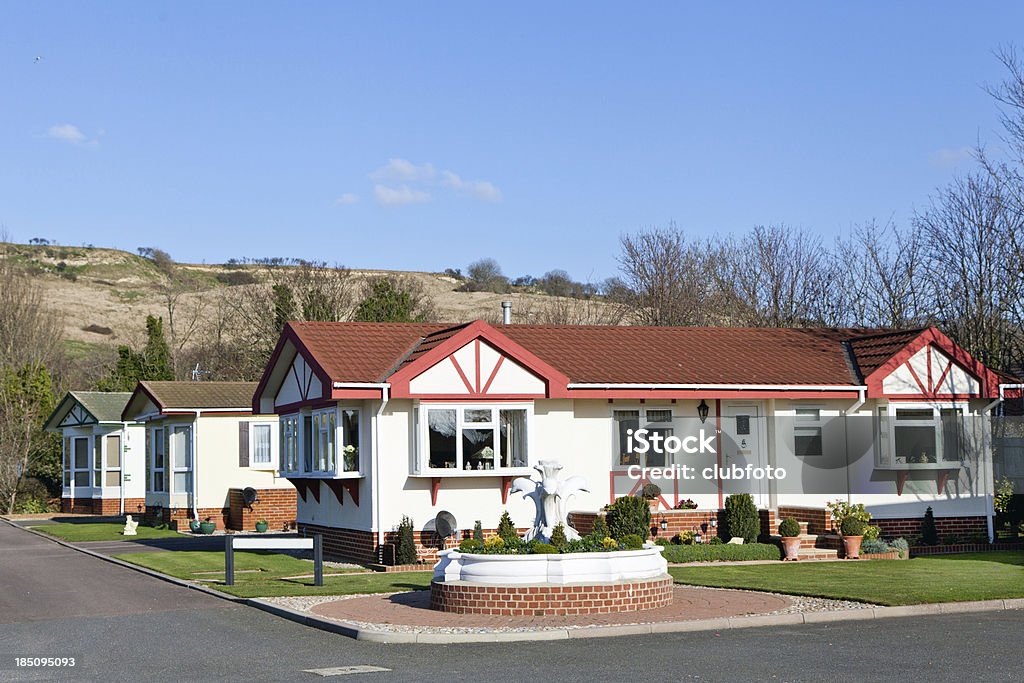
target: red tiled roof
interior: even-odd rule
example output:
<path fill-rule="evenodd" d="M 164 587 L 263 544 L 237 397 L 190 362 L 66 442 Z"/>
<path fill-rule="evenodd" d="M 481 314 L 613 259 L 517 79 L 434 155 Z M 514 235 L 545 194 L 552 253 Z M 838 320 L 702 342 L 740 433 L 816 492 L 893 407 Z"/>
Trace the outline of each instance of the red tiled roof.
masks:
<path fill-rule="evenodd" d="M 918 335 L 922 330 L 895 331 L 862 329 L 800 328 L 729 328 L 511 325 L 494 328 L 564 374 L 574 383 L 826 385 L 854 385 Z M 313 323 L 289 323 L 296 335 L 333 382 L 383 382 L 398 368 L 414 361 L 467 326 L 438 323 Z"/>

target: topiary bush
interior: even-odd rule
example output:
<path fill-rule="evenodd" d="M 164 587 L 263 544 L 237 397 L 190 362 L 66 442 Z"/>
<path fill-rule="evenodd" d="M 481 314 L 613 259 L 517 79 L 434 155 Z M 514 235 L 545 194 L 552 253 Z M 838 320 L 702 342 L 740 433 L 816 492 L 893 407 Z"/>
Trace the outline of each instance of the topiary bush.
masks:
<path fill-rule="evenodd" d="M 559 553 L 559 549 L 551 543 L 539 543 L 531 546 L 531 552 L 534 554 L 555 554 Z"/>
<path fill-rule="evenodd" d="M 638 550 L 642 548 L 644 544 L 644 539 L 637 534 L 628 534 L 619 539 L 619 543 L 620 547 L 625 550 Z"/>
<path fill-rule="evenodd" d="M 763 544 L 757 543 L 738 545 L 722 543 L 717 544 L 710 543 L 690 545 L 671 545 L 666 547 L 662 556 L 671 563 L 729 561 L 766 560 L 781 560 L 781 550 L 779 546 L 772 544 Z"/>
<path fill-rule="evenodd" d="M 852 537 L 859 536 L 863 536 L 867 525 L 864 521 L 856 517 L 850 516 L 842 520 L 840 530 L 842 535 Z"/>
<path fill-rule="evenodd" d="M 934 518 L 932 507 L 929 506 L 926 510 L 921 530 L 921 543 L 924 545 L 937 545 L 939 541 L 938 533 Z"/>
<path fill-rule="evenodd" d="M 553 528 L 549 542 L 553 546 L 561 552 L 564 546 L 567 544 L 568 540 L 565 532 L 565 528 L 563 524 L 560 523 Z"/>
<path fill-rule="evenodd" d="M 504 511 L 499 521 L 497 532 L 498 536 L 506 542 L 518 538 L 518 532 L 516 527 L 507 511 Z"/>
<path fill-rule="evenodd" d="M 626 535 L 637 535 L 643 540 L 647 538 L 649 534 L 651 519 L 650 507 L 645 499 L 632 496 L 625 496 L 617 499 L 607 506 L 607 524 L 610 536 L 615 539 L 621 541 Z"/>
<path fill-rule="evenodd" d="M 660 497 L 662 492 L 661 488 L 657 485 L 649 482 L 643 485 L 640 493 L 640 497 L 646 500 L 651 501 Z"/>
<path fill-rule="evenodd" d="M 784 518 L 779 526 L 779 530 L 780 536 L 787 538 L 796 537 L 800 535 L 800 526 L 798 521 L 794 518 Z"/>
<path fill-rule="evenodd" d="M 734 494 L 727 497 L 725 501 L 725 510 L 727 533 L 729 537 L 739 537 L 744 539 L 744 544 L 755 543 L 760 532 L 760 521 L 759 514 L 752 495 L 748 494 Z"/>
<path fill-rule="evenodd" d="M 397 528 L 398 543 L 396 549 L 396 561 L 398 565 L 415 564 L 417 561 L 417 556 L 414 535 L 414 529 L 413 520 L 404 514 Z"/>

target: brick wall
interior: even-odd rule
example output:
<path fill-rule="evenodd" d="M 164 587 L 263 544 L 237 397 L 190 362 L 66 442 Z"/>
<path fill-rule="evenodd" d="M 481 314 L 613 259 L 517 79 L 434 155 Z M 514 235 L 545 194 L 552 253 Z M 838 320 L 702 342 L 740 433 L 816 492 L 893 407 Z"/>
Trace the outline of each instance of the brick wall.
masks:
<path fill-rule="evenodd" d="M 940 542 L 943 536 L 954 534 L 960 536 L 965 536 L 977 533 L 987 533 L 987 519 L 983 516 L 972 516 L 968 517 L 934 517 Z M 923 517 L 884 519 L 873 519 L 871 523 L 882 528 L 882 536 L 887 537 L 902 537 L 909 538 L 920 535 L 923 521 Z"/>
<path fill-rule="evenodd" d="M 147 506 L 142 520 L 149 524 L 167 524 L 170 528 L 186 532 L 189 528 L 189 522 L 193 517 L 191 508 L 156 508 L 152 506 Z M 230 513 L 230 508 L 198 508 L 199 521 L 204 521 L 208 518 L 215 523 L 217 530 L 224 530 L 227 526 Z M 161 515 L 156 514 L 157 509 L 161 510 Z"/>
<path fill-rule="evenodd" d="M 61 498 L 61 512 L 68 514 L 92 514 L 104 516 L 116 516 L 120 514 L 120 498 Z M 139 506 L 144 506 L 145 500 L 129 498 L 124 501 L 125 514 L 139 515 Z"/>
<path fill-rule="evenodd" d="M 656 609 L 671 604 L 673 596 L 673 582 L 672 577 L 665 576 L 653 579 L 590 585 L 510 585 L 506 586 L 482 585 L 463 582 L 431 583 L 431 609 L 461 614 L 479 614 L 509 616 L 545 616 L 595 614 Z"/>
<path fill-rule="evenodd" d="M 829 533 L 831 529 L 831 517 L 827 509 L 793 506 L 779 506 L 777 516 L 779 522 L 785 518 L 794 518 L 806 527 L 808 534 L 817 535 Z M 777 533 L 777 526 L 773 529 L 772 534 Z"/>
<path fill-rule="evenodd" d="M 377 561 L 376 545 L 376 534 L 370 531 L 328 527 L 300 522 L 297 524 L 299 534 L 308 537 L 318 533 L 322 535 L 324 554 L 332 557 L 366 563 L 372 563 Z"/>
<path fill-rule="evenodd" d="M 229 492 L 229 507 L 230 513 L 229 528 L 241 531 L 253 531 L 257 521 L 264 520 L 268 522 L 270 531 L 286 530 L 294 527 L 296 516 L 296 492 L 295 488 L 285 489 L 257 489 L 257 502 L 250 507 L 244 504 L 243 489 L 231 488 Z"/>

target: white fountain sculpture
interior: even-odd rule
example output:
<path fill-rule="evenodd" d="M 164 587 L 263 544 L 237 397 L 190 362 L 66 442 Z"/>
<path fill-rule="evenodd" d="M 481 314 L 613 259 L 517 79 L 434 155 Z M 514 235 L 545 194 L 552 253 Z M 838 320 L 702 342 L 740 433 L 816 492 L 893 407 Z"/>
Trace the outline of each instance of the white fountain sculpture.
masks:
<path fill-rule="evenodd" d="M 563 525 L 567 540 L 574 540 L 580 538 L 579 533 L 569 525 L 567 520 L 569 499 L 579 492 L 589 492 L 586 479 L 579 476 L 572 476 L 560 481 L 557 475 L 563 466 L 559 462 L 551 460 L 541 460 L 533 467 L 542 475 L 540 480 L 524 477 L 513 479 L 511 492 L 523 492 L 525 497 L 533 500 L 536 507 L 534 526 L 524 535 L 527 541 L 537 538 L 545 542 L 549 542 L 553 529 L 559 524 Z"/>
<path fill-rule="evenodd" d="M 126 521 L 125 526 L 122 533 L 125 536 L 132 536 L 137 535 L 138 522 L 133 520 L 133 516 L 129 514 L 126 517 Z"/>

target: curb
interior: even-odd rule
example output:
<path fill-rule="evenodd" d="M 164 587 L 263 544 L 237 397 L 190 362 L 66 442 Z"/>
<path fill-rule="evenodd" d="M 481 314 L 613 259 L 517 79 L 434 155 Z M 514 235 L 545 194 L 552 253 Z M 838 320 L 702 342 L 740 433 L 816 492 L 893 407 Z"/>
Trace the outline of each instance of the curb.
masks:
<path fill-rule="evenodd" d="M 745 616 L 684 621 L 600 626 L 570 629 L 562 628 L 526 631 L 483 632 L 479 633 L 399 632 L 378 631 L 347 622 L 327 619 L 272 603 L 260 598 L 240 598 L 86 549 L 37 531 L 14 524 L 7 520 L 0 520 L 14 527 L 68 548 L 185 588 L 196 590 L 233 603 L 249 606 L 302 625 L 368 642 L 392 644 L 409 644 L 413 643 L 448 644 L 486 642 L 513 642 L 600 638 L 634 635 L 715 631 L 748 628 L 828 623 L 930 615 L 1019 610 L 1024 609 L 1024 598 L 966 602 L 954 602 L 803 613 Z"/>

